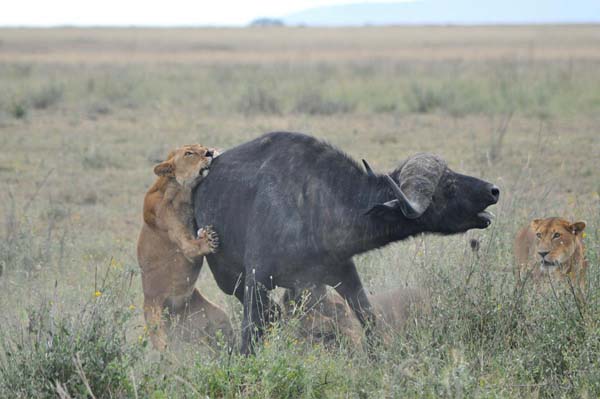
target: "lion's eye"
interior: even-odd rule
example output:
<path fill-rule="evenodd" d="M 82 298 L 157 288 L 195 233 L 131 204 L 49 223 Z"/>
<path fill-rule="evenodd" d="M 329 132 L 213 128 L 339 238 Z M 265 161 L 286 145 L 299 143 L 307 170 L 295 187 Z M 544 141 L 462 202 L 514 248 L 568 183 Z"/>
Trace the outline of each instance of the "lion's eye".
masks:
<path fill-rule="evenodd" d="M 557 238 L 561 237 L 561 234 L 557 232 L 556 231 L 553 235 L 553 239 L 557 239 Z"/>
<path fill-rule="evenodd" d="M 190 151 L 186 151 L 184 155 L 184 156 L 188 157 L 186 156 L 190 156 L 194 154 L 194 153 Z"/>
<path fill-rule="evenodd" d="M 542 236 L 543 235 L 539 232 L 537 233 L 536 234 L 537 238 L 541 238 Z"/>

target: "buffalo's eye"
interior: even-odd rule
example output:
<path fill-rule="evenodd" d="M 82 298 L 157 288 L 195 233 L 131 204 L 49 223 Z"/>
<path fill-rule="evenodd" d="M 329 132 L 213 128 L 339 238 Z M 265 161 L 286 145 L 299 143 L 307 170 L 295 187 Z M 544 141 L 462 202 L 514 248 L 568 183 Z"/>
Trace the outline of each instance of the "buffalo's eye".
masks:
<path fill-rule="evenodd" d="M 537 234 L 536 232 L 536 237 L 539 238 L 543 237 L 542 236 L 542 235 L 539 231 Z"/>
<path fill-rule="evenodd" d="M 556 239 L 561 237 L 561 234 L 557 232 L 556 231 L 553 235 L 553 239 Z"/>
<path fill-rule="evenodd" d="M 445 189 L 445 194 L 446 192 L 447 197 L 451 198 L 455 196 L 456 194 L 456 185 L 451 183 L 447 185 Z"/>

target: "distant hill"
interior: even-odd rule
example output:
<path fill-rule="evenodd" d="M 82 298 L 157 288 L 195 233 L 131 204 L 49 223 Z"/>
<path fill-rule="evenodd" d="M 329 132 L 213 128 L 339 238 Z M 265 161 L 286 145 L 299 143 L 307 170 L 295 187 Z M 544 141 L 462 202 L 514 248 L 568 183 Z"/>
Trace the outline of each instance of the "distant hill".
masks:
<path fill-rule="evenodd" d="M 417 0 L 395 3 L 357 3 L 313 8 L 291 14 L 280 18 L 288 25 L 335 26 L 387 25 L 402 24 L 508 24 L 551 23 L 577 23 L 600 22 L 600 0 Z"/>
<path fill-rule="evenodd" d="M 250 22 L 249 26 L 256 27 L 265 27 L 282 26 L 284 25 L 284 21 L 280 19 L 274 18 L 260 17 L 262 18 L 257 18 Z"/>

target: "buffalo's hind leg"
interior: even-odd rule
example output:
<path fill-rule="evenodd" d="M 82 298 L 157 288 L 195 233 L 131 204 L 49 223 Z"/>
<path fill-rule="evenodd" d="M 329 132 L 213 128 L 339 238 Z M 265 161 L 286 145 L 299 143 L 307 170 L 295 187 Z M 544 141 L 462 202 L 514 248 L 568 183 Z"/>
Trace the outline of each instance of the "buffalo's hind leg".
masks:
<path fill-rule="evenodd" d="M 333 286 L 336 290 L 347 302 L 357 317 L 364 329 L 365 333 L 370 349 L 372 349 L 379 340 L 375 332 L 376 318 L 371 304 L 367 296 L 353 261 L 349 260 L 337 268 L 338 273 L 328 279 L 327 284 Z"/>

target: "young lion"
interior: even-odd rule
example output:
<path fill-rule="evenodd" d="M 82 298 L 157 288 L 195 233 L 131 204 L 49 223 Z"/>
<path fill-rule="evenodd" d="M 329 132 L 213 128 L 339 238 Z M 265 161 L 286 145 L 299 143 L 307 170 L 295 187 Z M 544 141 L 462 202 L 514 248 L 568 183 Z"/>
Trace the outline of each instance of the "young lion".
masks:
<path fill-rule="evenodd" d="M 202 266 L 203 256 L 215 252 L 218 245 L 217 236 L 209 226 L 198 231 L 198 239 L 193 236 L 194 227 L 191 192 L 207 173 L 213 157 L 217 155 L 215 150 L 196 144 L 186 145 L 171 152 L 167 160 L 154 167 L 154 173 L 159 176 L 144 198 L 143 218 L 144 222 L 139 236 L 137 249 L 138 261 L 141 269 L 144 295 L 144 313 L 153 347 L 163 351 L 166 347 L 165 321 L 162 316 L 164 310 L 168 311 L 169 316 L 175 316 L 185 322 L 179 325 L 190 324 L 192 329 L 203 331 L 210 336 L 220 329 L 227 335 L 231 334 L 232 329 L 228 318 L 224 311 L 203 297 L 194 286 Z"/>
<path fill-rule="evenodd" d="M 343 337 L 352 346 L 357 347 L 361 345 L 363 336 L 363 330 L 358 320 L 346 302 L 336 291 L 321 285 L 304 290 L 286 290 L 283 299 L 283 307 L 287 315 L 292 315 L 299 307 L 300 313 L 299 333 L 302 337 L 322 342 L 328 346 Z M 383 338 L 383 342 L 387 344 L 391 343 L 395 334 L 400 332 L 411 322 L 431 312 L 431 308 L 427 293 L 423 289 L 398 287 L 393 289 L 370 295 L 369 299 L 377 316 L 377 320 L 375 328 L 377 334 Z"/>
<path fill-rule="evenodd" d="M 564 279 L 568 276 L 573 282 L 578 285 L 581 293 L 585 292 L 585 281 L 588 264 L 584 254 L 584 247 L 582 239 L 583 233 L 586 226 L 585 222 L 581 221 L 573 223 L 561 218 L 554 217 L 545 219 L 536 219 L 519 231 L 515 239 L 514 249 L 517 266 L 516 272 L 518 280 L 525 278 L 530 273 L 535 283 L 540 283 L 543 277 L 549 275 L 557 279 Z"/>

